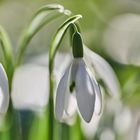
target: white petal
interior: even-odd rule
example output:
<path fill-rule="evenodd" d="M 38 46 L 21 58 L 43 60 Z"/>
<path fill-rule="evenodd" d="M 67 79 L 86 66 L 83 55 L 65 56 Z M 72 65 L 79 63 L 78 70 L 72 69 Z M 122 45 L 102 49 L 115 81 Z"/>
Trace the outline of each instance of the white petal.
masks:
<path fill-rule="evenodd" d="M 83 118 L 86 122 L 89 122 L 91 119 L 93 115 L 95 103 L 95 93 L 91 78 L 90 77 L 86 69 L 86 67 L 83 60 L 81 61 L 79 61 L 79 65 L 76 77 L 76 94 L 77 102 L 79 109 L 80 112 Z"/>
<path fill-rule="evenodd" d="M 8 109 L 9 101 L 9 89 L 7 76 L 3 67 L 1 63 L 0 66 L 0 113 L 2 114 L 6 113 L 7 109 Z"/>
<path fill-rule="evenodd" d="M 77 109 L 77 103 L 75 95 L 75 93 L 71 93 L 73 94 L 68 94 L 70 95 L 68 99 L 68 103 L 66 107 L 65 105 L 65 111 L 63 115 L 63 122 L 67 123 L 69 125 L 73 125 L 75 123 L 76 119 L 77 111 L 76 113 Z"/>
<path fill-rule="evenodd" d="M 94 110 L 95 114 L 100 115 L 102 111 L 102 94 L 99 86 L 99 84 L 97 88 L 95 88 L 96 97 L 95 104 L 95 112 Z M 94 87 L 95 87 L 95 86 L 94 85 Z M 98 91 L 97 92 L 97 90 L 98 90 Z"/>
<path fill-rule="evenodd" d="M 74 115 L 75 115 L 77 107 L 77 104 L 75 94 L 75 90 L 73 89 L 72 93 L 70 93 L 70 89 L 68 88 L 70 88 L 70 84 L 73 82 L 75 82 L 75 79 L 79 64 L 79 59 L 74 59 L 72 62 L 72 63 L 69 70 L 69 76 L 68 80 L 67 84 L 68 83 L 67 87 L 67 91 L 65 97 L 66 95 L 65 102 L 64 112 L 63 121 L 64 119 L 67 120 Z M 74 67 L 71 66 L 74 65 Z"/>
<path fill-rule="evenodd" d="M 96 80 L 94 76 L 91 71 L 87 68 L 87 70 L 92 80 L 92 84 L 93 84 L 96 96 L 95 105 L 95 111 L 94 109 L 95 114 L 100 115 L 102 110 L 102 95 L 99 85 Z"/>
<path fill-rule="evenodd" d="M 109 64 L 100 56 L 92 51 L 86 47 L 84 47 L 85 49 L 85 53 L 87 57 L 87 59 L 88 57 L 93 66 L 95 70 L 99 77 L 103 80 L 106 85 L 108 89 L 110 94 L 115 97 L 119 97 L 120 95 L 120 86 L 117 78 L 113 70 Z"/>
<path fill-rule="evenodd" d="M 55 108 L 56 118 L 60 121 L 62 121 L 63 117 L 63 114 L 66 106 L 66 102 L 68 102 L 69 94 L 67 94 L 68 87 L 68 83 L 69 73 L 70 69 L 67 69 L 67 70 L 61 79 L 58 86 L 56 96 Z"/>
<path fill-rule="evenodd" d="M 68 102 L 68 105 L 66 109 L 67 115 L 68 113 L 70 117 L 71 116 L 75 114 L 77 108 L 77 104 L 76 100 L 75 93 L 71 93 L 73 94 L 70 94 Z"/>
<path fill-rule="evenodd" d="M 38 112 L 38 111 L 42 111 L 44 109 L 48 102 L 49 94 L 49 82 L 47 78 L 48 77 L 48 73 L 47 68 L 37 65 L 28 65 L 30 64 L 19 67 L 17 70 L 16 70 L 13 78 L 12 89 L 12 99 L 14 107 L 18 109 L 26 109 Z"/>

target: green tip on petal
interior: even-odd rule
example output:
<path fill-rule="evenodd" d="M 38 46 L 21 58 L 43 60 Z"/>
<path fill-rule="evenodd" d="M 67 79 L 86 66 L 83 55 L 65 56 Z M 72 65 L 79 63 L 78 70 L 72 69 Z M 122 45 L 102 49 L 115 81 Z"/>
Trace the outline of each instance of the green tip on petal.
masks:
<path fill-rule="evenodd" d="M 75 87 L 75 82 L 73 81 L 70 86 L 69 88 L 70 92 L 71 93 L 72 93 Z"/>
<path fill-rule="evenodd" d="M 74 58 L 79 58 L 83 57 L 83 45 L 81 36 L 79 32 L 75 32 L 73 36 L 73 44 L 72 48 L 73 50 L 73 54 Z"/>

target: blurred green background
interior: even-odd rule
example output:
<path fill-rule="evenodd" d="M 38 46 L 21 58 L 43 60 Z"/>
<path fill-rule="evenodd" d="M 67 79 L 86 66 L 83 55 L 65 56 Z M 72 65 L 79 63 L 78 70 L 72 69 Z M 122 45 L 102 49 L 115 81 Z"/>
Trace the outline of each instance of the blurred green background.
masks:
<path fill-rule="evenodd" d="M 135 140 L 139 140 L 140 138 L 139 122 L 140 118 L 140 57 L 140 43 L 139 39 L 140 35 L 140 0 L 29 0 L 0 0 L 0 24 L 5 28 L 9 35 L 12 43 L 14 47 L 14 53 L 18 45 L 17 41 L 24 29 L 28 24 L 31 18 L 38 8 L 46 4 L 53 3 L 58 3 L 62 5 L 67 9 L 73 12 L 73 14 L 80 14 L 84 17 L 80 21 L 84 43 L 93 50 L 98 53 L 102 56 L 109 62 L 116 73 L 121 86 L 121 98 L 122 104 L 120 108 L 118 103 L 113 102 L 112 106 L 112 102 L 109 96 L 106 105 L 101 120 L 101 121 L 96 134 L 95 135 L 95 140 Z M 56 20 L 43 29 L 35 36 L 30 44 L 26 53 L 26 60 L 27 62 L 29 57 L 44 53 L 44 51 L 48 52 L 48 47 L 56 30 L 62 22 L 63 18 Z M 68 45 L 66 40 L 64 46 Z M 108 109 L 111 105 L 112 109 Z M 67 47 L 64 49 L 67 50 Z M 118 110 L 115 108 L 119 108 Z"/>

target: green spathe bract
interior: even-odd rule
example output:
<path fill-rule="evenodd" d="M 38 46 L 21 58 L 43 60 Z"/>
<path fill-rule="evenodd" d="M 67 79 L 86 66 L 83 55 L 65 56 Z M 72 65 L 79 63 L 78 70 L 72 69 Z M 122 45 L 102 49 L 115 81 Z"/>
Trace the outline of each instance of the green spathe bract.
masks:
<path fill-rule="evenodd" d="M 83 45 L 81 36 L 79 32 L 75 32 L 73 36 L 73 47 L 72 45 L 73 54 L 74 58 L 78 58 L 83 57 Z"/>

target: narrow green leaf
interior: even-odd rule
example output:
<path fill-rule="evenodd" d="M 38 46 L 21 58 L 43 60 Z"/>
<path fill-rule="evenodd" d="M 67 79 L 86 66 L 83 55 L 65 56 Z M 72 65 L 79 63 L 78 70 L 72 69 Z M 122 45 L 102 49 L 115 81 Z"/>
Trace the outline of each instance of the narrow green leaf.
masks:
<path fill-rule="evenodd" d="M 8 36 L 6 32 L 3 28 L 4 27 L 0 26 L 0 44 L 2 48 L 4 56 L 5 63 L 7 63 L 7 61 L 11 61 L 11 57 L 13 60 L 12 56 L 13 58 L 12 53 L 12 49 L 10 41 Z"/>
<path fill-rule="evenodd" d="M 14 65 L 13 60 L 12 46 L 11 45 L 10 40 L 6 32 L 3 28 L 4 27 L 0 26 L 0 45 L 2 48 L 4 59 L 4 64 L 8 77 L 9 81 L 9 83 L 12 77 Z"/>
<path fill-rule="evenodd" d="M 82 16 L 80 15 L 75 15 L 71 17 L 62 24 L 57 31 L 53 38 L 53 39 L 52 43 L 50 47 L 50 51 L 49 55 L 50 59 L 49 62 L 50 60 L 50 65 L 49 68 L 51 72 L 52 70 L 53 63 L 52 63 L 56 53 L 59 47 L 66 32 L 68 28 L 72 25 L 73 26 L 72 24 L 76 22 L 78 19 L 82 18 Z"/>
<path fill-rule="evenodd" d="M 70 13 L 69 11 L 64 9 L 64 7 L 58 4 L 48 4 L 50 5 L 46 5 L 40 8 L 33 17 L 28 25 L 25 30 L 21 38 L 21 39 L 18 50 L 17 54 L 17 58 L 16 61 L 17 59 L 16 65 L 19 65 L 21 62 L 27 46 L 31 40 L 40 29 L 55 19 L 63 15 L 69 15 Z"/>
<path fill-rule="evenodd" d="M 26 32 L 28 36 L 32 37 L 42 26 L 44 26 L 45 23 L 46 25 L 46 21 L 47 23 L 49 19 L 49 22 L 51 18 L 53 20 L 54 18 L 63 14 L 70 14 L 66 11 L 68 10 L 65 10 L 63 6 L 58 4 L 48 4 L 50 5 L 46 5 L 40 8 L 34 16 L 31 21 L 28 27 L 27 28 L 27 32 Z M 52 16 L 50 19 L 46 18 L 48 15 L 52 13 L 53 12 L 57 12 L 56 15 Z"/>

